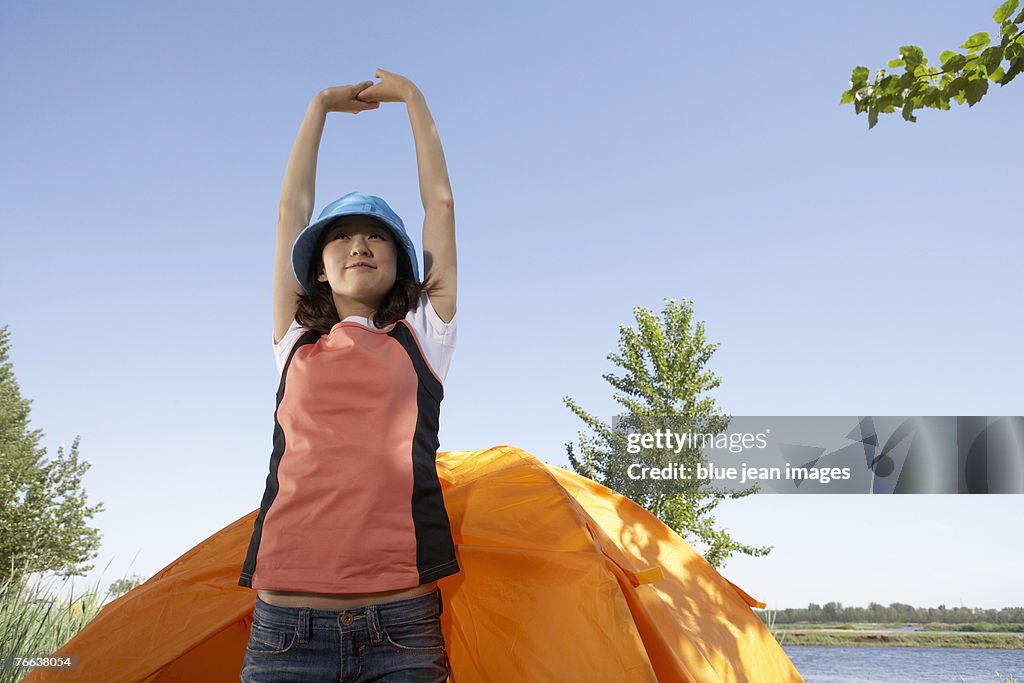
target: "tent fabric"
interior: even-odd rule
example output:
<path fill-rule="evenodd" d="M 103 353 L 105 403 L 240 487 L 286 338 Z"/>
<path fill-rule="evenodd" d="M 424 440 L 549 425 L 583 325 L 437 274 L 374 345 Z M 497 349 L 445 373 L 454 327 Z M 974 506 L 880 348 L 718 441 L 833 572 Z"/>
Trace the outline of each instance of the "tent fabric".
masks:
<path fill-rule="evenodd" d="M 441 619 L 451 666 L 450 682 L 502 681 L 575 682 L 797 682 L 803 680 L 751 607 L 760 604 L 724 578 L 678 535 L 633 501 L 574 473 L 543 462 L 521 449 L 505 445 L 482 450 L 438 453 L 437 466 L 462 571 L 439 581 L 445 607 Z M 55 654 L 78 654 L 77 671 L 36 670 L 23 680 L 33 682 L 70 680 L 148 683 L 238 681 L 257 593 L 236 583 L 256 514 L 255 510 L 197 545 L 144 583 L 105 606 L 89 624 Z"/>

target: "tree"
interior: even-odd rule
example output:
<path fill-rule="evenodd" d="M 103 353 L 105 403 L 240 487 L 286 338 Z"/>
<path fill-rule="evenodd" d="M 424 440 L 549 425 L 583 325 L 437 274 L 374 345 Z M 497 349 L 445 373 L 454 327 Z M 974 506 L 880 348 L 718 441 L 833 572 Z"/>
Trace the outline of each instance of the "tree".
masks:
<path fill-rule="evenodd" d="M 629 466 L 643 457 L 645 466 L 662 467 L 681 463 L 691 468 L 704 459 L 698 446 L 690 446 L 677 453 L 669 449 L 645 449 L 640 455 L 628 449 L 629 431 L 654 432 L 644 428 L 656 423 L 684 424 L 681 434 L 689 426 L 700 422 L 702 433 L 719 433 L 726 428 L 729 418 L 718 411 L 715 399 L 701 395 L 722 383 L 712 372 L 702 370 L 718 345 L 706 342 L 703 322 L 692 325 L 693 305 L 687 300 L 667 299 L 660 319 L 654 312 L 638 307 L 634 311 L 638 328 L 620 325 L 619 353 L 610 353 L 607 358 L 625 371 L 624 375 L 604 374 L 603 378 L 616 390 L 614 398 L 627 412 L 618 422 L 610 426 L 584 410 L 569 396 L 563 398 L 565 405 L 584 421 L 593 434 L 579 433 L 580 458 L 571 443 L 565 444 L 571 466 L 578 473 L 624 495 L 643 506 L 690 543 L 702 549 L 707 562 L 719 568 L 734 551 L 759 557 L 768 553 L 772 546 L 756 548 L 735 541 L 726 530 L 716 528 L 713 512 L 722 499 L 743 497 L 756 489 L 731 492 L 714 490 L 707 480 L 674 478 L 658 480 L 631 478 Z"/>
<path fill-rule="evenodd" d="M 86 526 L 91 517 L 104 509 L 102 503 L 91 507 L 86 505 L 86 493 L 81 487 L 81 477 L 90 467 L 88 461 L 80 462 L 78 451 L 80 437 L 76 437 L 68 455 L 60 445 L 56 459 L 42 460 L 47 451 L 38 445 L 43 430 L 28 430 L 30 400 L 22 398 L 9 358 L 9 333 L 6 325 L 0 329 L 0 582 L 8 578 L 17 579 L 34 572 L 52 571 L 62 576 L 81 575 L 94 567 L 80 565 L 94 557 L 100 543 L 98 530 Z"/>
<path fill-rule="evenodd" d="M 108 594 L 113 597 L 118 597 L 126 593 L 135 588 L 145 581 L 145 578 L 137 574 L 134 574 L 129 577 L 116 580 L 109 585 L 108 590 Z"/>
<path fill-rule="evenodd" d="M 967 54 L 949 50 L 940 53 L 941 70 L 929 66 L 922 49 L 913 45 L 900 46 L 900 56 L 888 62 L 888 68 L 904 67 L 904 74 L 887 74 L 885 69 L 878 70 L 873 81 L 868 83 L 869 69 L 859 65 L 853 70 L 849 89 L 841 94 L 840 104 L 854 104 L 856 115 L 867 111 L 869 130 L 877 124 L 878 113 L 893 113 L 898 106 L 905 121 L 916 122 L 913 110 L 924 107 L 946 110 L 950 109 L 950 98 L 962 105 L 966 101 L 971 108 L 988 92 L 988 82 L 993 81 L 1004 87 L 1024 69 L 1024 9 L 1011 19 L 1019 0 L 1008 0 L 995 11 L 993 18 L 1000 27 L 1000 43 L 992 46 L 988 32 L 975 33 L 960 46 Z M 1005 59 L 1008 68 L 1002 67 Z"/>

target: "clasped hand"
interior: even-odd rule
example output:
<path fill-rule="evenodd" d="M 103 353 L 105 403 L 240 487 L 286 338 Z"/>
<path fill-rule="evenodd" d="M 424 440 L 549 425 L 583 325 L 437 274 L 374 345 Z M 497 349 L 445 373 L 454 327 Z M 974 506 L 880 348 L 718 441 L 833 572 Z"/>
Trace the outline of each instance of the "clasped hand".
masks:
<path fill-rule="evenodd" d="M 380 80 L 377 84 L 372 81 L 365 81 L 358 84 L 330 87 L 319 92 L 318 97 L 328 112 L 334 111 L 357 114 L 362 111 L 378 108 L 381 102 L 405 102 L 417 87 L 408 79 L 398 74 L 377 68 L 374 76 Z"/>

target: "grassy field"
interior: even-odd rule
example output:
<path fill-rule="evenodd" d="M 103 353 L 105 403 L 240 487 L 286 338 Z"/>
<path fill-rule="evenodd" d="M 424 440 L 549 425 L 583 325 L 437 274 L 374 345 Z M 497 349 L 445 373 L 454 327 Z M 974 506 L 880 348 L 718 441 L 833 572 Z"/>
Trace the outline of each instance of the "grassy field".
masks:
<path fill-rule="evenodd" d="M 819 625 L 776 625 L 772 631 L 781 645 L 921 647 L 950 648 L 1024 649 L 1024 634 L 1014 633 L 985 634 L 981 633 L 952 633 L 932 630 L 919 632 L 882 632 L 877 624 L 842 624 L 838 628 Z"/>

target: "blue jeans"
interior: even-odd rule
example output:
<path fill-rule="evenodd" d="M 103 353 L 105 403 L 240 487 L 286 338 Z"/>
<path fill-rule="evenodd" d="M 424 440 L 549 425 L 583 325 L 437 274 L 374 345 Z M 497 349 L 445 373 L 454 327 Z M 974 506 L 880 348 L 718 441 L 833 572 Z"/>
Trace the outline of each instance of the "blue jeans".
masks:
<path fill-rule="evenodd" d="M 417 681 L 442 683 L 447 680 L 448 664 L 440 619 L 443 608 L 440 589 L 407 599 L 340 610 L 272 606 L 258 597 L 241 673 L 241 683 L 283 682 L 288 681 L 346 683 Z"/>

